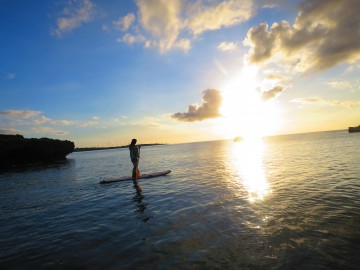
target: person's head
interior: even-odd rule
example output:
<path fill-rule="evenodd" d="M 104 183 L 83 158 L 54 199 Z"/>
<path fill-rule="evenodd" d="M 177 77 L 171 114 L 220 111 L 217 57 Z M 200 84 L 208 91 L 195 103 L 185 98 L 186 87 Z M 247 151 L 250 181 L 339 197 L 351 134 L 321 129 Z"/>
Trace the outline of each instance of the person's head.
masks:
<path fill-rule="evenodd" d="M 135 145 L 137 141 L 136 139 L 132 139 L 131 144 L 131 145 Z"/>

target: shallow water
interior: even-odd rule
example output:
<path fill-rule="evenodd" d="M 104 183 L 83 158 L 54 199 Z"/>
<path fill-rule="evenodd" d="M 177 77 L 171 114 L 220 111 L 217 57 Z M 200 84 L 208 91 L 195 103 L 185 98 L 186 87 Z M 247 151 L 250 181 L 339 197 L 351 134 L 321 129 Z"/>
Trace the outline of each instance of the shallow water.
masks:
<path fill-rule="evenodd" d="M 166 176 L 138 181 L 142 190 L 135 188 L 131 181 L 101 185 L 97 183 L 102 179 L 132 174 L 128 149 L 81 152 L 71 154 L 65 162 L 0 173 L 0 204 L 1 208 L 0 227 L 0 269 L 62 269 L 66 268 L 89 269 L 357 269 L 360 262 L 360 133 L 349 134 L 345 131 L 336 131 L 271 137 L 261 141 L 219 141 L 146 147 L 141 149 L 140 169 L 142 173 L 171 169 L 172 173 Z"/>

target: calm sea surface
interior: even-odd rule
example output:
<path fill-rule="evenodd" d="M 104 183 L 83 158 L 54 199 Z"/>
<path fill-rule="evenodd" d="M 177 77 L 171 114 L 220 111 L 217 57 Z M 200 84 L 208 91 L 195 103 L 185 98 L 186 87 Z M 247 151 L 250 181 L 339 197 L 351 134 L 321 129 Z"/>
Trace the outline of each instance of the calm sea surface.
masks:
<path fill-rule="evenodd" d="M 130 175 L 132 167 L 127 149 L 97 151 L 72 153 L 65 162 L 0 173 L 0 269 L 360 269 L 360 133 L 350 134 L 345 131 L 335 131 L 273 137 L 262 141 L 219 141 L 146 147 L 141 148 L 140 171 L 146 173 L 171 169 L 171 175 L 150 179 L 139 180 L 141 190 L 134 187 L 131 181 L 100 185 L 100 179 Z"/>

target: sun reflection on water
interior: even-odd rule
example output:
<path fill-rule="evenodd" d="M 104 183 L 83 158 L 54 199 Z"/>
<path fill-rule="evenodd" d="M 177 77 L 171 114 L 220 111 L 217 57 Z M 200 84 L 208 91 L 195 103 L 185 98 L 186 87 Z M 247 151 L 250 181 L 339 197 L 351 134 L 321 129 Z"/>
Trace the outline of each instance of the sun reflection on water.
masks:
<path fill-rule="evenodd" d="M 270 192 L 270 188 L 265 173 L 263 163 L 263 157 L 265 148 L 265 144 L 261 138 L 247 138 L 242 141 L 234 143 L 232 148 L 231 155 L 232 163 L 236 172 L 236 174 L 240 176 L 239 181 L 238 179 L 240 185 L 245 187 L 248 193 L 248 198 L 250 202 L 254 202 L 259 200 L 263 200 L 266 195 Z"/>

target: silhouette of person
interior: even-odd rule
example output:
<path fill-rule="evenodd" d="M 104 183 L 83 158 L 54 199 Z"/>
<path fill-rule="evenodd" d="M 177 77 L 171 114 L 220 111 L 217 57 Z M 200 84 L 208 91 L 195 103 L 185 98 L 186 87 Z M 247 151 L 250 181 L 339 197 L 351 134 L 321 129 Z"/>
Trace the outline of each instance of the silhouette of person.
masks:
<path fill-rule="evenodd" d="M 138 169 L 140 154 L 140 147 L 142 146 L 138 146 L 136 145 L 137 141 L 136 139 L 132 139 L 131 143 L 129 146 L 131 162 L 133 163 L 132 177 L 134 181 L 137 181 L 137 179 L 140 175 L 140 173 Z"/>

